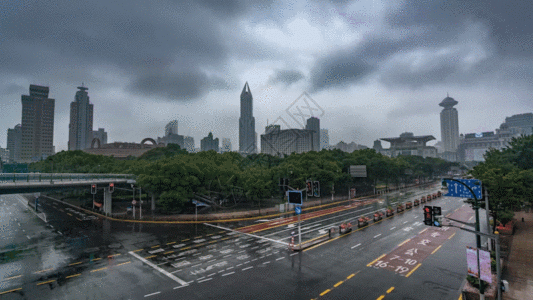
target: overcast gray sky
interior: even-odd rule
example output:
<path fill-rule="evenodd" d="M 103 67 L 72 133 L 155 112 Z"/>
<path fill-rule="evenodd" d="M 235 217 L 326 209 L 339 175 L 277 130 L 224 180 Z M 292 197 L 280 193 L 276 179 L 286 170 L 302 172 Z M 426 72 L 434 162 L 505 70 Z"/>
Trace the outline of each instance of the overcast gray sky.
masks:
<path fill-rule="evenodd" d="M 249 82 L 253 98 L 257 133 L 262 134 L 268 121 L 295 127 L 299 125 L 285 111 L 303 92 L 307 92 L 322 110 L 313 111 L 321 119 L 321 128 L 329 128 L 331 145 L 342 140 L 371 146 L 374 139 L 396 136 L 407 130 L 417 135 L 433 135 L 440 141 L 439 104 L 448 92 L 458 103 L 460 133 L 492 131 L 508 116 L 533 111 L 533 44 L 533 2 L 520 0 L 497 1 L 471 0 L 428 1 L 424 0 L 390 1 L 311 1 L 214 0 L 186 1 L 170 0 L 140 1 L 136 0 L 50 1 L 5 0 L 0 2 L 0 147 L 6 147 L 7 129 L 21 122 L 21 94 L 28 94 L 29 84 L 50 86 L 50 97 L 56 99 L 54 141 L 57 151 L 66 150 L 68 141 L 69 105 L 82 81 L 89 89 L 90 100 L 94 105 L 94 129 L 105 128 L 110 141 L 139 142 L 144 138 L 163 136 L 166 122 L 177 118 L 180 134 L 193 136 L 197 145 L 211 130 L 216 138 L 230 137 L 235 151 L 238 147 L 239 97 L 245 82 Z"/>

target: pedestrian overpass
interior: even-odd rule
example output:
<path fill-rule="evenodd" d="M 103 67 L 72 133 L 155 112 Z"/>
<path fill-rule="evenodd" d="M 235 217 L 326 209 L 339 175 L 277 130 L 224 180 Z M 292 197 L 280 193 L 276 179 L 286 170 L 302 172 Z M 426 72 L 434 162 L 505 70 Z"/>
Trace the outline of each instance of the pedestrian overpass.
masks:
<path fill-rule="evenodd" d="M 75 188 L 86 188 L 90 190 L 92 185 L 96 184 L 98 188 L 104 187 L 104 197 L 103 210 L 106 215 L 111 215 L 112 199 L 112 194 L 107 187 L 112 183 L 116 184 L 136 184 L 135 180 L 136 176 L 131 174 L 90 174 L 68 173 L 0 173 L 0 195 L 5 194 L 21 194 L 47 192 Z M 152 198 L 152 203 L 155 201 Z"/>

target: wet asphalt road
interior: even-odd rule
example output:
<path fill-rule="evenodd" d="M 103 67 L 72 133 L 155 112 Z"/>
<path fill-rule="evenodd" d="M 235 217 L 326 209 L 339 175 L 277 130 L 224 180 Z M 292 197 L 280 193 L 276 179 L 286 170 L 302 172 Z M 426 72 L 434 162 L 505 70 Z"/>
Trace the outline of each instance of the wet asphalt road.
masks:
<path fill-rule="evenodd" d="M 0 224 L 1 228 L 0 251 L 3 255 L 0 269 L 0 299 L 316 299 L 379 299 L 429 299 L 457 299 L 466 270 L 465 245 L 473 245 L 474 238 L 469 234 L 458 231 L 434 253 L 425 258 L 409 277 L 368 264 L 383 254 L 391 252 L 407 239 L 412 238 L 428 227 L 423 225 L 421 207 L 415 207 L 391 218 L 356 231 L 300 253 L 291 252 L 285 244 L 292 228 L 291 224 L 245 235 L 225 228 L 229 224 L 199 225 L 154 225 L 121 223 L 104 220 L 91 220 L 88 215 L 67 209 L 51 200 L 41 201 L 40 209 L 46 212 L 48 224 L 26 209 L 22 196 L 16 195 L 0 196 Z M 308 220 L 301 225 L 308 231 L 306 239 L 320 234 L 321 226 L 332 226 L 345 219 L 353 219 L 382 205 L 378 203 Z M 442 205 L 444 215 L 457 209 L 472 210 L 456 198 L 441 198 L 429 203 Z"/>

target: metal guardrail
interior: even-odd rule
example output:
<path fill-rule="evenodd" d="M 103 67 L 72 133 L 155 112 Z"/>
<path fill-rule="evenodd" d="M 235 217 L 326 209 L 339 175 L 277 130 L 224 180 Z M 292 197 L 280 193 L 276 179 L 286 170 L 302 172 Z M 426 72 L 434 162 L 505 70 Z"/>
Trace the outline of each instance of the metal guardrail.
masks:
<path fill-rule="evenodd" d="M 82 181 L 105 180 L 123 180 L 134 179 L 137 177 L 132 174 L 92 174 L 70 173 L 0 173 L 0 184 L 15 183 L 46 182 L 50 182 L 52 181 L 59 182 L 66 181 L 64 182 Z"/>

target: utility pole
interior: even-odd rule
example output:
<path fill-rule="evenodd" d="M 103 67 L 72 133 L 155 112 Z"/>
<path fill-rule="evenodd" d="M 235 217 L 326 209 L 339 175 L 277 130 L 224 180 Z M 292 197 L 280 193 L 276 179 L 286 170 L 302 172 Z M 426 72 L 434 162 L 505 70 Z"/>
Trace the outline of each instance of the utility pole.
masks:
<path fill-rule="evenodd" d="M 142 193 L 141 195 L 142 191 L 140 187 L 139 190 L 139 196 L 140 212 L 139 210 L 140 218 L 138 219 L 142 219 L 142 201 L 141 197 Z"/>

